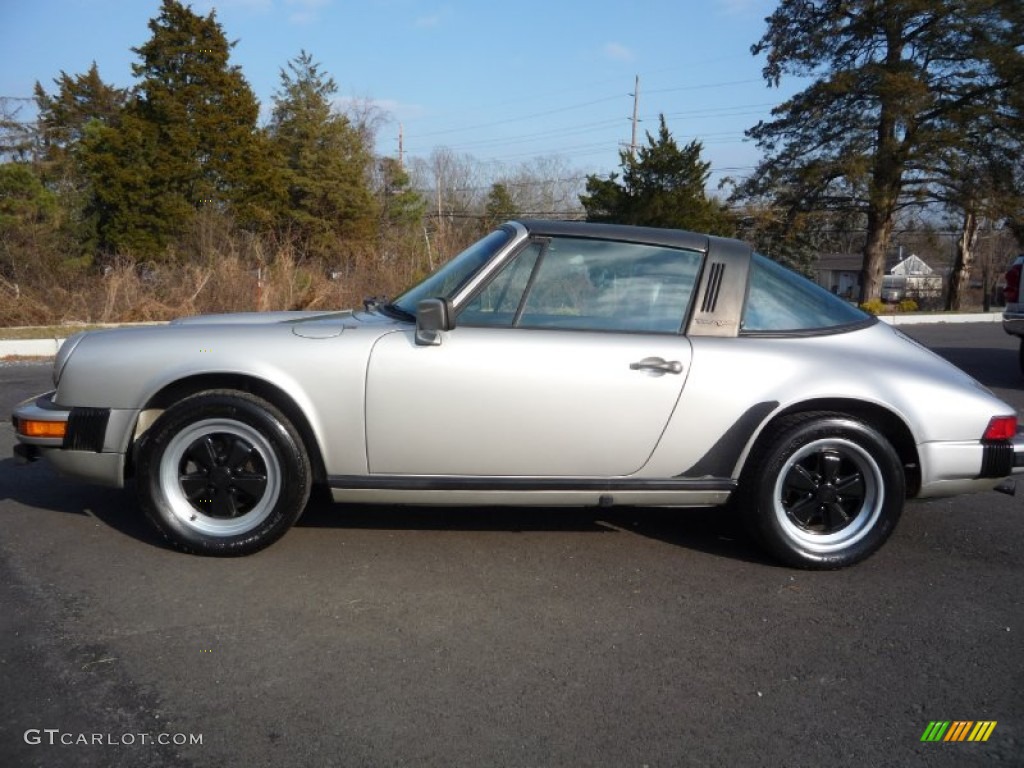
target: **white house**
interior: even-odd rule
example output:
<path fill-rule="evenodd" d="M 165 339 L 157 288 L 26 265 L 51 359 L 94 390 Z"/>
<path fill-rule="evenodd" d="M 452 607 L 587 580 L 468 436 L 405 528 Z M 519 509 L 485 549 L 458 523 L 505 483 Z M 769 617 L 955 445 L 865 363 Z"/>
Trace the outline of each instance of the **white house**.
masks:
<path fill-rule="evenodd" d="M 943 287 L 943 277 L 918 256 L 912 255 L 892 265 L 883 277 L 881 298 L 886 301 L 898 301 L 908 297 L 916 300 L 942 297 Z M 819 257 L 816 267 L 816 281 L 830 291 L 846 298 L 856 299 L 859 293 L 863 256 L 859 254 L 826 254 Z"/>
<path fill-rule="evenodd" d="M 896 264 L 883 279 L 882 300 L 898 301 L 905 298 L 914 299 L 931 299 L 941 297 L 943 290 L 943 278 L 917 255 L 911 254 L 910 256 Z"/>

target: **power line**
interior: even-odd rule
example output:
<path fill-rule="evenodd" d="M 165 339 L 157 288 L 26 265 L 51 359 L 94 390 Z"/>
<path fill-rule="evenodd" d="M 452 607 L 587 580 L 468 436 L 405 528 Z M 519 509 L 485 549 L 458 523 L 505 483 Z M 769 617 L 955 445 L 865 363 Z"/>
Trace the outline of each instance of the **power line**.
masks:
<path fill-rule="evenodd" d="M 493 138 L 462 142 L 447 146 L 452 149 L 479 148 L 497 145 L 506 145 L 528 143 L 539 139 L 565 137 L 591 133 L 620 123 L 620 119 L 611 119 L 592 123 L 587 123 L 577 127 L 556 128 L 528 134 L 521 134 L 513 138 Z M 411 151 L 425 151 L 420 148 Z"/>
<path fill-rule="evenodd" d="M 488 128 L 525 120 L 529 120 L 574 110 L 607 102 L 620 98 L 622 96 L 611 96 L 595 100 L 537 113 L 529 114 L 471 126 L 464 126 L 419 134 L 420 138 L 426 138 L 463 131 L 477 130 L 483 128 Z"/>
<path fill-rule="evenodd" d="M 755 82 L 760 82 L 760 79 L 755 78 L 748 79 L 715 83 L 673 87 L 657 89 L 649 91 L 649 94 L 697 90 L 704 90 L 714 88 L 728 87 L 747 84 Z"/>
<path fill-rule="evenodd" d="M 620 99 L 622 95 L 616 94 L 549 110 L 511 117 L 485 123 L 434 130 L 418 134 L 418 138 L 427 138 L 465 131 L 474 131 L 483 128 L 488 128 L 572 111 L 599 104 L 611 102 Z M 651 94 L 713 89 L 758 82 L 758 78 L 744 80 L 723 81 L 666 88 L 656 89 L 646 92 Z M 737 109 L 742 107 L 738 106 L 727 109 Z M 741 105 L 746 108 L 751 105 Z"/>

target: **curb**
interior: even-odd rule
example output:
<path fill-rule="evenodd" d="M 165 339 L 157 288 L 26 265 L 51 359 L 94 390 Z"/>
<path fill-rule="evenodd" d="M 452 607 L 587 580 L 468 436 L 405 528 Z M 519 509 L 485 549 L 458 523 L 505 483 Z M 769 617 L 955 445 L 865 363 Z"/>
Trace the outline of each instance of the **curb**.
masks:
<path fill-rule="evenodd" d="M 83 329 L 70 324 L 66 329 L 66 335 L 52 338 L 18 339 L 0 340 L 0 360 L 10 357 L 54 357 L 67 337 L 78 333 Z M 166 322 L 157 321 L 153 322 L 138 322 L 119 324 L 98 323 L 88 326 L 90 330 L 102 330 L 123 327 L 136 327 L 154 325 L 166 325 Z"/>
<path fill-rule="evenodd" d="M 900 314 L 878 315 L 878 319 L 888 324 L 896 326 L 908 325 L 956 323 L 972 323 L 981 322 L 1000 323 L 1002 319 L 1002 310 L 985 313 L 931 314 Z"/>
<path fill-rule="evenodd" d="M 8 357 L 54 357 L 65 339 L 61 338 L 52 338 L 50 339 L 0 340 L 0 359 Z"/>
<path fill-rule="evenodd" d="M 985 313 L 937 315 L 933 314 L 906 314 L 878 315 L 879 320 L 894 326 L 953 323 L 974 323 L 983 322 L 996 323 L 1002 321 L 1002 311 Z M 9 357 L 55 357 L 65 337 L 60 338 L 36 339 L 0 340 L 0 360 Z"/>

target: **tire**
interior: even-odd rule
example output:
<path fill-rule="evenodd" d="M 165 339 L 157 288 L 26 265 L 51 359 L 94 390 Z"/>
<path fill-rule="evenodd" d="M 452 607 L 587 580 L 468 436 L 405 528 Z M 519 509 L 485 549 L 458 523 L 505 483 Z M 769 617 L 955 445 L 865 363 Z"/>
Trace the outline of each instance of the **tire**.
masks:
<path fill-rule="evenodd" d="M 1019 360 L 1019 367 L 1023 375 L 1024 373 L 1024 337 L 1021 337 L 1018 356 Z"/>
<path fill-rule="evenodd" d="M 253 553 L 276 541 L 296 522 L 306 505 L 311 488 L 311 471 L 307 453 L 297 432 L 284 415 L 267 401 L 242 392 L 218 389 L 193 395 L 167 409 L 144 435 L 138 446 L 136 481 L 140 503 L 152 523 L 172 545 L 185 552 L 217 556 L 235 556 Z"/>
<path fill-rule="evenodd" d="M 749 528 L 769 552 L 788 565 L 810 569 L 835 569 L 858 563 L 877 551 L 893 532 L 904 506 L 906 481 L 901 462 L 890 442 L 870 425 L 839 413 L 804 413 L 782 419 L 761 438 L 747 462 L 740 488 L 742 512 Z"/>

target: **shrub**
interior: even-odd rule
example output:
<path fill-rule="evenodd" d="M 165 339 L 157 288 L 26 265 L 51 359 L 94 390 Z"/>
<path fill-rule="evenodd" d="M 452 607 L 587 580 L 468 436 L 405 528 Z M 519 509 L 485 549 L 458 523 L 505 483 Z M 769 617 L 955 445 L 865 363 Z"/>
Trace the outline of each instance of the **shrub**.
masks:
<path fill-rule="evenodd" d="M 887 309 L 886 305 L 879 299 L 872 299 L 860 304 L 860 309 L 873 315 L 877 315 L 885 313 Z"/>
<path fill-rule="evenodd" d="M 917 302 L 913 299 L 904 299 L 898 303 L 898 311 L 903 312 L 916 312 L 919 308 Z"/>

